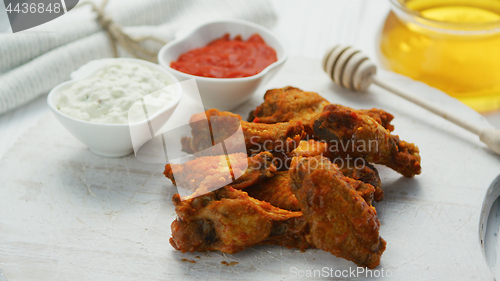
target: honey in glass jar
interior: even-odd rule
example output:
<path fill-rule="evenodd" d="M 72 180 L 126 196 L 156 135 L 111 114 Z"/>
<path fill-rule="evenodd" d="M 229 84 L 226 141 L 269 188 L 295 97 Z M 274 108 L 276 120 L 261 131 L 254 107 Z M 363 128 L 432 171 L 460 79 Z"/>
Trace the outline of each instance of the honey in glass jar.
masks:
<path fill-rule="evenodd" d="M 500 109 L 500 0 L 391 0 L 392 10 L 389 14 L 383 27 L 380 39 L 380 49 L 379 56 L 383 65 L 387 68 L 437 88 L 462 101 L 478 111 L 483 112 Z"/>

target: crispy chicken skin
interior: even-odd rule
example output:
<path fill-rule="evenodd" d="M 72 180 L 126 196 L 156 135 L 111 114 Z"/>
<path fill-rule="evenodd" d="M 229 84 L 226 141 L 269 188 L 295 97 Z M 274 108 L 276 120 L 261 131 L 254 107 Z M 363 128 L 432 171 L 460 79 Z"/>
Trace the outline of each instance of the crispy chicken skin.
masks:
<path fill-rule="evenodd" d="M 384 197 L 384 193 L 382 187 L 381 179 L 377 170 L 373 165 L 366 163 L 366 165 L 362 165 L 354 167 L 349 168 L 345 167 L 340 170 L 344 176 L 345 176 L 356 181 L 353 185 L 360 195 L 370 204 L 372 203 L 370 199 L 372 199 L 377 202 L 382 201 Z M 373 192 L 370 187 L 371 186 L 373 187 Z"/>
<path fill-rule="evenodd" d="M 269 151 L 278 150 L 290 151 L 294 149 L 298 143 L 305 135 L 304 128 L 300 121 L 274 124 L 260 124 L 241 121 L 241 116 L 228 112 L 222 112 L 216 109 L 210 109 L 204 112 L 210 123 L 210 130 L 206 121 L 200 122 L 200 120 L 205 120 L 203 113 L 197 114 L 192 116 L 190 122 L 192 130 L 192 138 L 186 137 L 182 139 L 182 146 L 184 151 L 190 153 L 195 153 L 209 148 L 213 145 L 225 141 L 228 151 L 235 150 L 232 148 L 240 144 L 227 143 L 226 139 L 235 133 L 241 124 L 242 131 L 245 139 L 245 144 L 248 154 L 251 156 L 263 151 Z M 211 129 L 214 134 L 209 134 Z M 212 137 L 214 137 L 214 143 L 212 143 Z"/>
<path fill-rule="evenodd" d="M 241 189 L 257 183 L 266 178 L 272 177 L 276 172 L 276 168 L 273 163 L 273 155 L 269 152 L 262 152 L 248 159 L 245 153 L 230 154 L 227 157 L 223 155 L 217 156 L 208 156 L 200 157 L 182 164 L 166 164 L 164 174 L 167 177 L 176 185 L 194 192 L 191 197 L 201 195 L 229 184 L 235 188 Z"/>
<path fill-rule="evenodd" d="M 324 107 L 330 104 L 329 102 L 318 94 L 313 92 L 305 92 L 297 88 L 289 87 L 268 90 L 264 96 L 264 103 L 251 112 L 248 121 L 258 123 L 266 123 L 271 124 L 280 122 L 297 121 L 302 121 L 306 129 L 307 133 L 310 133 L 310 125 L 314 120 L 315 116 L 319 114 L 323 111 Z M 365 114 L 371 117 L 384 127 L 390 131 L 395 129 L 390 123 L 394 117 L 390 114 L 380 109 L 373 108 L 369 110 L 359 110 L 349 109 L 360 114 Z"/>
<path fill-rule="evenodd" d="M 271 124 L 281 122 L 286 122 L 294 120 L 301 121 L 305 124 L 312 122 L 314 118 L 317 114 L 321 113 L 324 107 L 330 103 L 328 101 L 316 93 L 312 92 L 305 92 L 297 88 L 291 87 L 286 87 L 284 88 L 268 90 L 264 96 L 264 103 L 257 107 L 250 115 L 249 121 L 257 123 L 266 123 Z"/>
<path fill-rule="evenodd" d="M 381 180 L 377 169 L 372 165 L 364 161 L 353 161 L 353 159 L 344 159 L 330 149 L 327 143 L 314 140 L 310 140 L 306 141 L 301 141 L 296 149 L 291 152 L 289 157 L 296 157 L 300 156 L 305 157 L 313 157 L 319 155 L 329 158 L 334 163 L 338 165 L 341 172 L 348 177 L 372 185 L 375 189 L 373 196 L 375 201 L 379 202 L 383 200 L 383 193 Z M 365 198 L 367 202 L 371 204 L 370 199 Z"/>
<path fill-rule="evenodd" d="M 318 248 L 331 253 L 336 256 L 352 261 L 359 266 L 365 266 L 369 268 L 374 268 L 379 265 L 381 256 L 385 249 L 386 243 L 379 235 L 380 223 L 376 215 L 375 209 L 371 206 L 357 193 L 350 180 L 343 175 L 337 167 L 326 158 L 321 156 L 307 158 L 301 157 L 294 157 L 289 171 L 292 180 L 293 192 L 299 201 L 302 213 L 310 228 L 310 232 L 306 237 L 307 241 Z"/>
<path fill-rule="evenodd" d="M 276 207 L 287 210 L 294 211 L 300 211 L 300 204 L 292 191 L 292 187 L 291 178 L 288 171 L 280 171 L 270 178 L 262 180 L 258 183 L 245 188 L 245 191 L 252 197 L 259 200 L 267 202 Z M 370 184 L 353 178 L 352 175 L 345 175 L 349 178 L 347 180 L 354 188 L 363 199 L 370 205 L 376 196 L 381 194 L 376 192 L 377 188 Z M 351 170 L 345 169 L 350 172 L 357 170 Z M 342 169 L 341 173 L 345 173 Z M 379 199 L 378 203 L 382 198 L 378 198 Z M 362 171 L 358 173 L 363 173 Z"/>
<path fill-rule="evenodd" d="M 219 143 L 235 133 L 240 126 L 241 116 L 230 112 L 222 112 L 216 109 L 210 109 L 203 113 L 195 114 L 190 118 L 189 123 L 191 129 L 192 137 L 185 137 L 181 139 L 182 146 L 182 150 L 188 153 L 195 153 L 209 148 L 217 143 Z M 215 134 L 211 134 L 214 130 L 218 132 Z"/>
<path fill-rule="evenodd" d="M 381 164 L 389 167 L 407 177 L 412 177 L 421 172 L 419 149 L 414 144 L 401 141 L 398 136 L 393 135 L 369 116 L 333 104 L 325 107 L 323 112 L 315 118 L 313 126 L 313 131 L 316 138 L 326 142 L 330 145 L 337 144 L 338 149 L 336 153 L 355 159 L 362 158 L 371 163 Z"/>
<path fill-rule="evenodd" d="M 245 192 L 229 187 L 225 187 L 214 192 L 188 200 L 181 201 L 180 197 L 177 193 L 172 198 L 178 218 L 172 223 L 172 237 L 169 242 L 175 249 L 185 252 L 218 250 L 224 253 L 233 254 L 255 245 L 269 244 L 304 249 L 313 246 L 305 240 L 305 235 L 308 231 L 308 224 L 302 217 L 301 212 L 292 212 L 277 208 L 268 203 L 257 200 L 251 197 Z"/>
<path fill-rule="evenodd" d="M 291 188 L 290 175 L 289 177 L 288 171 L 280 171 L 272 177 L 268 179 L 266 179 L 259 183 L 248 187 L 245 190 L 250 196 L 256 199 L 267 202 L 276 207 L 287 210 L 292 211 L 300 211 L 300 205 L 298 201 L 292 191 Z"/>

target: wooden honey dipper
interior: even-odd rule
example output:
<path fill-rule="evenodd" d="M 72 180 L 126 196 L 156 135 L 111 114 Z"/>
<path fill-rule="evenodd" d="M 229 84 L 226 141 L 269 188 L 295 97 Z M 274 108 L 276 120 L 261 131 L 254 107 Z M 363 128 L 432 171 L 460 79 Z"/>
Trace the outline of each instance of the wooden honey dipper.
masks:
<path fill-rule="evenodd" d="M 500 130 L 496 129 L 484 128 L 479 127 L 473 123 L 451 112 L 445 110 L 424 99 L 413 94 L 403 89 L 397 87 L 383 80 L 376 76 L 377 68 L 364 54 L 350 46 L 338 45 L 329 49 L 323 58 L 322 65 L 323 69 L 331 78 L 336 84 L 342 87 L 356 91 L 365 92 L 372 83 L 417 105 L 479 136 L 480 140 L 489 146 L 495 153 L 500 154 Z"/>

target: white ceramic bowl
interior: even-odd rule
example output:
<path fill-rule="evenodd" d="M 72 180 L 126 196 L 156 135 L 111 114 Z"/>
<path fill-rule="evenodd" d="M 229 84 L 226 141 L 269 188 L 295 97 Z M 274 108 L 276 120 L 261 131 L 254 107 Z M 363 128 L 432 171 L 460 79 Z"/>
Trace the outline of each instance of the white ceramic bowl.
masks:
<path fill-rule="evenodd" d="M 129 124 L 113 124 L 95 123 L 77 119 L 64 114 L 59 111 L 56 106 L 57 101 L 61 92 L 68 88 L 77 81 L 90 77 L 95 72 L 103 65 L 113 60 L 125 60 L 141 64 L 160 71 L 168 78 L 169 84 L 179 88 L 175 90 L 177 96 L 172 104 L 151 116 L 150 120 L 153 127 L 158 128 L 167 121 L 174 111 L 183 96 L 177 79 L 163 68 L 156 64 L 141 60 L 126 58 L 119 58 L 117 59 L 105 59 L 95 60 L 90 62 L 71 74 L 72 80 L 60 84 L 49 92 L 47 100 L 49 107 L 63 126 L 74 136 L 83 143 L 90 148 L 92 152 L 98 155 L 108 157 L 119 157 L 128 155 L 134 151 L 129 128 Z M 143 123 L 136 123 L 133 125 L 142 126 L 148 126 L 146 119 Z"/>
<path fill-rule="evenodd" d="M 159 64 L 165 68 L 176 77 L 180 81 L 194 78 L 196 80 L 202 101 L 205 108 L 216 108 L 220 110 L 231 110 L 250 99 L 253 93 L 273 77 L 283 65 L 287 58 L 287 54 L 283 45 L 275 35 L 267 29 L 259 25 L 249 22 L 241 20 L 222 20 L 206 23 L 197 27 L 190 32 L 165 45 L 160 51 L 158 55 Z M 184 73 L 171 68 L 170 65 L 172 61 L 176 61 L 180 55 L 195 48 L 203 47 L 215 39 L 222 37 L 225 33 L 229 33 L 231 38 L 237 35 L 241 35 L 243 39 L 247 39 L 253 34 L 257 33 L 265 40 L 266 44 L 276 50 L 278 60 L 267 67 L 259 73 L 252 76 L 240 78 L 213 78 L 196 76 Z"/>

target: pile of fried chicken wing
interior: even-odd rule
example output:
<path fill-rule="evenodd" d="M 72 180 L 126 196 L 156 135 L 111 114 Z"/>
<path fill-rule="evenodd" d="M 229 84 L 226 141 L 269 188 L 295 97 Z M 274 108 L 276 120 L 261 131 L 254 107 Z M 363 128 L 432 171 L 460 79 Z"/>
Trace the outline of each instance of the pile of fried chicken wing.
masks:
<path fill-rule="evenodd" d="M 209 151 L 211 147 L 227 138 L 240 126 L 244 136 L 247 153 L 202 156 L 183 164 L 167 164 L 164 173 L 175 185 L 195 185 L 201 190 L 188 198 L 183 198 L 177 193 L 173 197 L 177 217 L 172 224 L 172 237 L 169 242 L 175 249 L 185 252 L 218 250 L 224 253 L 233 254 L 256 245 L 278 245 L 297 249 L 318 248 L 364 267 L 373 268 L 378 266 L 387 243 L 379 235 L 380 224 L 373 202 L 382 201 L 384 196 L 378 171 L 372 164 L 382 164 L 408 178 L 421 173 L 419 150 L 414 144 L 400 140 L 398 136 L 390 134 L 395 128 L 391 125 L 392 115 L 380 109 L 358 110 L 329 102 L 318 94 L 291 87 L 267 90 L 263 103 L 251 112 L 247 122 L 236 114 L 210 109 L 204 113 L 211 124 L 211 128 L 198 126 L 196 121 L 205 116 L 192 116 L 191 121 L 192 136 L 182 138 L 183 151 L 190 153 Z M 229 159 L 232 179 L 221 179 L 220 170 L 226 168 Z M 229 184 L 212 192 L 208 187 L 215 182 L 223 185 L 228 180 Z M 238 122 L 227 122 L 213 117 L 227 116 Z M 216 127 L 223 131 L 215 137 L 209 133 Z M 225 144 L 227 151 L 231 151 L 231 142 Z"/>

